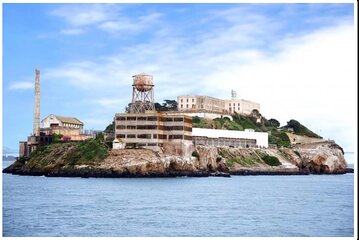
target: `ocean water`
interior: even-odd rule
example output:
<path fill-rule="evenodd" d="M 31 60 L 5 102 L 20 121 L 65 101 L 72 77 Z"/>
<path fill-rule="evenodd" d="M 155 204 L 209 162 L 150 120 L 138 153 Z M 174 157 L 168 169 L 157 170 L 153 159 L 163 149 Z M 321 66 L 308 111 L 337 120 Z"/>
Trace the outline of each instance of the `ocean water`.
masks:
<path fill-rule="evenodd" d="M 354 235 L 354 174 L 336 175 L 281 176 L 234 176 L 230 178 L 185 178 L 114 179 L 52 178 L 3 174 L 3 236 L 92 236 L 96 237 L 103 236 L 123 237 L 128 236 L 200 236 L 215 237 L 288 236 L 310 236 L 349 237 Z"/>

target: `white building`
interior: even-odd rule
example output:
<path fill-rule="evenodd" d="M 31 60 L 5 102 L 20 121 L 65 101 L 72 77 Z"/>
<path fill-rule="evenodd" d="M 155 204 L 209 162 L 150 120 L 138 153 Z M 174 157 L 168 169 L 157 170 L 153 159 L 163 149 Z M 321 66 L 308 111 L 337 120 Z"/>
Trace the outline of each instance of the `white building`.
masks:
<path fill-rule="evenodd" d="M 182 112 L 191 112 L 198 113 L 203 112 L 221 114 L 229 114 L 233 115 L 234 113 L 238 113 L 242 115 L 250 115 L 254 109 L 260 111 L 260 104 L 252 101 L 242 99 L 238 99 L 232 96 L 232 99 L 228 100 L 225 100 L 207 96 L 192 96 L 186 95 L 188 96 L 178 96 L 177 98 L 178 106 L 178 110 Z"/>
<path fill-rule="evenodd" d="M 64 117 L 52 114 L 50 114 L 41 121 L 42 128 L 47 128 L 61 126 L 59 127 L 64 127 L 80 129 L 82 130 L 83 126 L 83 123 L 79 120 L 76 118 L 68 117 Z"/>
<path fill-rule="evenodd" d="M 239 147 L 261 147 L 268 148 L 268 132 L 254 132 L 253 130 L 247 129 L 245 131 L 227 130 L 210 129 L 202 128 L 192 128 L 192 137 L 195 144 L 200 145 L 228 146 Z"/>

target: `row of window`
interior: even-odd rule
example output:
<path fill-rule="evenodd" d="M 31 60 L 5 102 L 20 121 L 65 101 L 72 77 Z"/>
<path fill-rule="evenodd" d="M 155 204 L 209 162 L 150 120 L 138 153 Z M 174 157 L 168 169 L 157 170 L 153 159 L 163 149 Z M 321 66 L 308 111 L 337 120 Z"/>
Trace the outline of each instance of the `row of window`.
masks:
<path fill-rule="evenodd" d="M 73 128 L 80 128 L 80 125 L 67 123 L 63 123 L 63 126 Z"/>
<path fill-rule="evenodd" d="M 235 102 L 234 104 L 233 102 L 233 106 L 236 106 Z M 231 103 L 229 103 L 229 106 L 231 106 Z M 238 103 L 238 106 L 240 106 L 240 103 Z"/>
<path fill-rule="evenodd" d="M 117 122 L 118 121 L 152 121 L 171 122 L 183 122 L 192 123 L 192 120 L 187 118 L 179 117 L 158 117 L 152 116 L 148 117 L 138 116 L 140 117 L 132 116 L 126 116 L 128 117 L 123 116 L 120 116 L 116 117 Z"/>
<path fill-rule="evenodd" d="M 189 99 L 187 97 L 186 102 L 189 102 Z M 183 103 L 183 99 L 182 98 L 180 102 Z M 194 98 L 192 98 L 192 102 L 194 102 Z"/>
<path fill-rule="evenodd" d="M 128 129 L 147 130 L 154 130 L 158 129 L 164 131 L 176 131 L 174 130 L 181 131 L 187 131 L 192 132 L 192 128 L 191 127 L 181 126 L 171 126 L 153 125 L 136 125 L 118 125 L 117 124 L 116 129 Z"/>
<path fill-rule="evenodd" d="M 116 137 L 117 138 L 137 139 L 161 139 L 166 140 L 175 139 L 179 139 L 192 140 L 192 136 L 182 135 L 172 135 L 154 134 L 126 134 L 117 134 Z"/>
<path fill-rule="evenodd" d="M 116 117 L 116 120 L 119 121 L 138 121 L 136 120 L 141 121 L 158 121 L 158 117 L 154 116 L 147 116 L 149 117 L 141 116 L 138 117 L 134 116 L 126 116 L 128 117 L 123 116 L 120 116 Z"/>
<path fill-rule="evenodd" d="M 232 108 L 230 106 L 229 108 L 229 112 L 232 112 Z M 235 107 L 233 107 L 233 111 L 236 111 Z M 238 112 L 240 109 L 240 107 L 238 107 Z"/>

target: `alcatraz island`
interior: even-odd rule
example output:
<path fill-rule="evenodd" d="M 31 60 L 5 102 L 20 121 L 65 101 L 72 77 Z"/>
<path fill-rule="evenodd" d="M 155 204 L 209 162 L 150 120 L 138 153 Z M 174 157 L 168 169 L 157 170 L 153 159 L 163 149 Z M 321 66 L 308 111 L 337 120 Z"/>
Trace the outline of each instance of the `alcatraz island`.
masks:
<path fill-rule="evenodd" d="M 176 100 L 166 100 L 162 105 L 154 101 L 154 83 L 153 76 L 143 73 L 133 76 L 132 99 L 126 108 L 125 113 L 116 113 L 112 123 L 103 131 L 85 131 L 83 122 L 74 117 L 65 117 L 54 114 L 49 115 L 40 122 L 40 71 L 36 70 L 35 84 L 34 117 L 33 134 L 19 144 L 19 156 L 13 164 L 3 170 L 3 172 L 20 175 L 42 175 L 50 177 L 156 177 L 199 176 L 262 175 L 338 174 L 343 174 L 354 170 L 347 168 L 343 149 L 333 141 L 324 139 L 293 119 L 283 126 L 275 119 L 267 119 L 261 115 L 259 103 L 237 98 L 236 92 L 232 90 L 230 99 L 225 100 L 207 96 L 178 96 Z"/>

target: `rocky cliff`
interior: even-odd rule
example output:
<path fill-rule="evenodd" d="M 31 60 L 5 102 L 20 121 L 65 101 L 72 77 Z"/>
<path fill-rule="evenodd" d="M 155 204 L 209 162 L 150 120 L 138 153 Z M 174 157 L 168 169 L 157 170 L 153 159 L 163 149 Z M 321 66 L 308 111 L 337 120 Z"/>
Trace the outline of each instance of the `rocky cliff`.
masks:
<path fill-rule="evenodd" d="M 111 150 L 106 155 L 102 154 L 91 159 L 82 159 L 83 155 L 76 153 L 76 148 L 70 144 L 53 147 L 27 160 L 20 159 L 2 172 L 23 175 L 28 175 L 98 177 L 159 177 L 182 176 L 219 176 L 259 174 L 265 175 L 296 174 L 338 174 L 347 172 L 347 165 L 341 148 L 333 142 L 323 142 L 296 146 L 292 148 L 270 149 L 243 149 L 223 147 L 198 146 L 194 148 L 186 147 L 184 152 L 167 146 L 165 153 L 156 152 L 144 149 L 133 149 Z M 81 157 L 81 161 L 77 160 L 76 156 Z"/>

